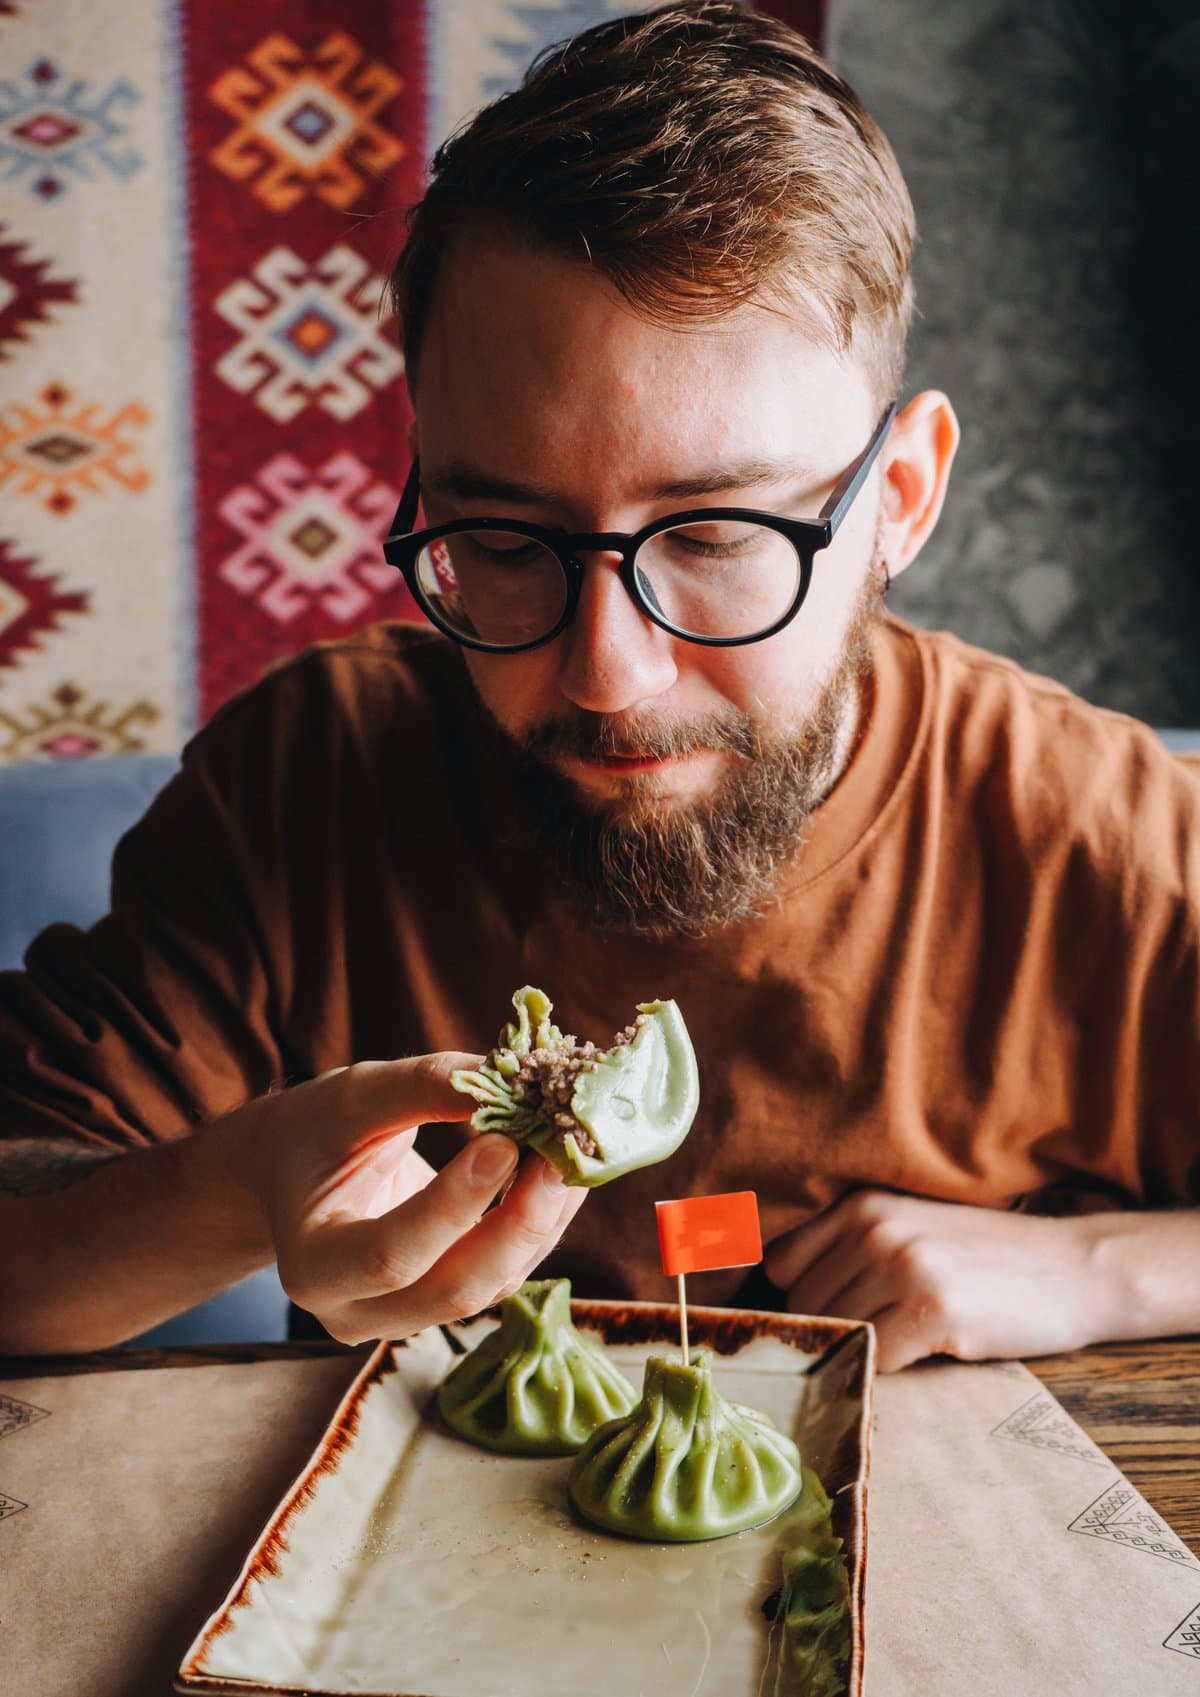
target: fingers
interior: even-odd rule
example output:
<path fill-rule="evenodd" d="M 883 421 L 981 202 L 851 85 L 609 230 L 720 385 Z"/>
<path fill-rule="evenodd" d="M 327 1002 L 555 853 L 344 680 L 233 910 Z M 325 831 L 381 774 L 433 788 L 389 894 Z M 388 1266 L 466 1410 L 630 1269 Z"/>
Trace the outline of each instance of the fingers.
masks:
<path fill-rule="evenodd" d="M 280 1276 L 291 1298 L 318 1316 L 334 1335 L 347 1341 L 382 1335 L 403 1336 L 424 1326 L 476 1312 L 516 1289 L 558 1239 L 587 1193 L 567 1186 L 540 1156 L 526 1161 L 514 1179 L 519 1151 L 510 1139 L 492 1134 L 475 1138 L 435 1175 L 411 1147 L 418 1127 L 428 1120 L 466 1120 L 476 1106 L 449 1084 L 454 1068 L 477 1066 L 480 1057 L 448 1052 L 399 1061 L 358 1063 L 255 1106 L 271 1116 L 263 1192 L 275 1235 Z"/>
<path fill-rule="evenodd" d="M 455 1246 L 440 1272 L 453 1280 L 456 1273 L 477 1262 L 486 1265 L 488 1279 L 495 1278 L 495 1290 L 487 1292 L 482 1301 L 464 1301 L 463 1314 L 473 1313 L 496 1299 L 496 1291 L 515 1289 L 556 1243 L 587 1196 L 586 1188 L 565 1185 L 557 1171 L 539 1156 L 525 1161 L 501 1205 L 486 1216 L 470 1235 L 469 1241 Z"/>
<path fill-rule="evenodd" d="M 817 1315 L 840 1315 L 844 1312 L 837 1304 L 845 1292 L 859 1281 L 866 1271 L 861 1244 L 838 1237 L 806 1267 L 802 1268 L 798 1276 L 789 1287 L 789 1305 L 794 1311 Z"/>
<path fill-rule="evenodd" d="M 330 1299 L 343 1303 L 404 1288 L 417 1282 L 453 1244 L 476 1224 L 512 1176 L 519 1156 L 515 1143 L 499 1134 L 480 1136 L 420 1188 L 377 1217 L 323 1221 L 301 1234 L 296 1257 L 303 1260 L 303 1278 Z"/>
<path fill-rule="evenodd" d="M 840 1201 L 813 1216 L 803 1224 L 778 1238 L 768 1247 L 764 1265 L 768 1278 L 781 1289 L 788 1289 L 798 1281 L 815 1262 L 835 1244 L 842 1230 L 844 1201 Z"/>
<path fill-rule="evenodd" d="M 767 1275 L 779 1288 L 788 1289 L 802 1280 L 812 1279 L 812 1290 L 824 1298 L 831 1296 L 857 1267 L 875 1259 L 913 1232 L 913 1209 L 933 1206 L 879 1187 L 862 1187 L 846 1193 L 830 1206 L 771 1243 L 764 1261 Z M 844 1257 L 848 1274 L 839 1276 L 837 1268 Z"/>
<path fill-rule="evenodd" d="M 824 1294 L 820 1288 L 812 1288 L 807 1278 L 800 1280 L 789 1292 L 787 1305 L 789 1312 L 854 1320 L 867 1320 L 897 1298 L 899 1294 L 884 1270 L 876 1266 L 857 1266 L 836 1278 L 836 1287 Z"/>
<path fill-rule="evenodd" d="M 904 1304 L 894 1303 L 885 1307 L 870 1317 L 876 1332 L 877 1348 L 876 1362 L 880 1372 L 894 1372 L 939 1352 L 939 1345 L 925 1333 L 918 1318 Z"/>
<path fill-rule="evenodd" d="M 475 1101 L 452 1088 L 449 1075 L 458 1068 L 473 1068 L 481 1064 L 481 1056 L 455 1052 L 441 1052 L 398 1060 L 360 1062 L 314 1080 L 311 1085 L 297 1088 L 314 1093 L 305 1107 L 315 1123 L 320 1123 L 326 1148 L 339 1151 L 363 1146 L 374 1136 L 389 1136 L 401 1131 L 413 1131 L 426 1121 L 462 1121 L 474 1113 Z"/>
<path fill-rule="evenodd" d="M 835 1293 L 819 1312 L 834 1317 L 871 1323 L 876 1330 L 878 1370 L 890 1373 L 936 1354 L 963 1353 L 953 1349 L 947 1331 L 947 1309 L 936 1294 L 911 1287 L 885 1266 L 866 1266 L 839 1292 Z M 807 1308 L 803 1301 L 794 1301 L 789 1295 L 790 1312 L 818 1312 Z"/>
<path fill-rule="evenodd" d="M 418 1128 L 430 1120 L 460 1121 L 474 1112 L 474 1104 L 448 1082 L 457 1065 L 475 1065 L 477 1057 L 452 1051 L 394 1061 L 362 1062 L 327 1073 L 284 1092 L 260 1098 L 242 1111 L 250 1120 L 238 1141 L 248 1182 L 265 1206 L 279 1249 L 306 1222 L 322 1214 L 377 1214 L 392 1201 L 390 1180 L 410 1154 Z M 415 1187 L 401 1180 L 396 1195 Z"/>
<path fill-rule="evenodd" d="M 346 1342 L 372 1337 L 404 1337 L 429 1325 L 473 1315 L 516 1290 L 552 1249 L 586 1198 L 586 1189 L 565 1186 L 557 1172 L 539 1156 L 526 1160 L 501 1203 L 452 1243 L 424 1275 L 399 1290 L 360 1299 L 344 1317 L 353 1334 Z"/>
<path fill-rule="evenodd" d="M 876 1363 L 880 1372 L 893 1372 L 938 1352 L 941 1346 L 923 1322 L 919 1309 L 911 1301 L 895 1296 L 877 1269 L 865 1269 L 840 1292 L 819 1308 L 810 1307 L 801 1288 L 789 1293 L 788 1311 L 793 1313 L 816 1314 L 872 1324 L 876 1333 Z"/>

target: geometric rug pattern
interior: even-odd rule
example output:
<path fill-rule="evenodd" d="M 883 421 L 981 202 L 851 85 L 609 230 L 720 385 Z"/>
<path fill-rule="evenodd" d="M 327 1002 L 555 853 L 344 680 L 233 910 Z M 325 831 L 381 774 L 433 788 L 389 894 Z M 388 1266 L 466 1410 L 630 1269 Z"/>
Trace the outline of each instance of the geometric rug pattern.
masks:
<path fill-rule="evenodd" d="M 605 17 L 647 7 L 632 0 L 271 0 L 4 0 L 0 19 L 0 763 L 175 749 L 217 706 L 283 655 L 378 618 L 416 616 L 400 578 L 378 551 L 405 475 L 408 411 L 395 328 L 380 316 L 381 285 L 434 146 L 469 113 L 516 82 L 541 48 Z M 770 0 L 762 6 L 819 39 L 821 0 Z"/>

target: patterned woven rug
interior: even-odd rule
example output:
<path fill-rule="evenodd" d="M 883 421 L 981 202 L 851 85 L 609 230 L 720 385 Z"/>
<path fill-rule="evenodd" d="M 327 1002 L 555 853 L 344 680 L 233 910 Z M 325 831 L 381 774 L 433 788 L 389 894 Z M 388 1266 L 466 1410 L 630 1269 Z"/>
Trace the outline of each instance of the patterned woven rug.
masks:
<path fill-rule="evenodd" d="M 636 8 L 627 0 L 470 0 L 93 0 L 0 0 L 0 658 L 0 763 L 176 748 L 197 724 L 277 657 L 381 617 L 408 615 L 407 592 L 378 552 L 406 468 L 403 366 L 391 327 L 379 316 L 381 278 L 433 147 L 465 114 L 514 83 L 540 48 L 604 17 Z M 762 8 L 818 35 L 822 0 L 773 0 Z"/>

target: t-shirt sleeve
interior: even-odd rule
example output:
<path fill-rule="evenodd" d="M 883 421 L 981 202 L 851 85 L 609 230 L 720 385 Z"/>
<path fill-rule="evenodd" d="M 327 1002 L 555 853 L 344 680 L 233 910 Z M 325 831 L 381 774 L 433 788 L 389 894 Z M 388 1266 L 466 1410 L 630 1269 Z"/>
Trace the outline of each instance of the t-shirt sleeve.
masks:
<path fill-rule="evenodd" d="M 1149 1206 L 1200 1206 L 1200 765 L 1165 754 L 1149 732 L 1121 735 L 1110 752 L 1097 747 L 1090 762 L 1088 819 L 1096 858 L 1091 873 L 1078 877 L 1072 854 L 1061 887 L 1060 958 L 1050 969 L 1059 974 L 1062 959 L 1072 953 L 1082 987 L 1077 1060 L 1081 1097 L 1095 1109 L 1094 1124 L 1110 1126 L 1112 1167 L 1127 1189 Z M 1092 1127 L 1093 1114 L 1085 1111 L 1076 1130 L 1086 1140 Z"/>
<path fill-rule="evenodd" d="M 1141 1007 L 1142 1090 L 1144 1103 L 1141 1166 L 1143 1193 L 1153 1202 L 1200 1207 L 1200 757 L 1187 756 L 1170 762 L 1177 775 L 1163 800 L 1138 823 L 1140 831 L 1158 831 L 1171 874 L 1160 916 L 1136 912 L 1130 951 L 1136 958 L 1139 932 L 1144 924 L 1159 941 Z"/>
<path fill-rule="evenodd" d="M 68 1138 L 106 1150 L 180 1137 L 272 1087 L 288 1069 L 279 1041 L 267 943 L 239 862 L 237 824 L 209 766 L 205 732 L 185 751 L 182 768 L 118 845 L 113 858 L 110 914 L 88 930 L 55 923 L 39 934 L 25 953 L 25 970 L 0 973 L 0 1144 L 9 1139 Z"/>

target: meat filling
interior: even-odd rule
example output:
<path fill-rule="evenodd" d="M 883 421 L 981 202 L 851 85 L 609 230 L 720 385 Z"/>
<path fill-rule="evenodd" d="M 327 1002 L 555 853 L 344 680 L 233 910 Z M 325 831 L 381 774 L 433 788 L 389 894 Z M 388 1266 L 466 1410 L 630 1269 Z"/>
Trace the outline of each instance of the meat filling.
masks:
<path fill-rule="evenodd" d="M 582 1154 L 591 1157 L 598 1155 L 598 1147 L 588 1130 L 577 1120 L 571 1110 L 571 1101 L 580 1072 L 595 1070 L 600 1050 L 590 1041 L 580 1043 L 574 1036 L 564 1035 L 561 1047 L 534 1049 L 523 1059 L 518 1076 L 523 1101 L 534 1111 L 543 1110 L 554 1125 L 560 1142 L 569 1134 L 573 1135 Z M 610 1047 L 617 1048 L 633 1040 L 647 1016 L 639 1014 L 634 1021 L 615 1037 Z"/>

